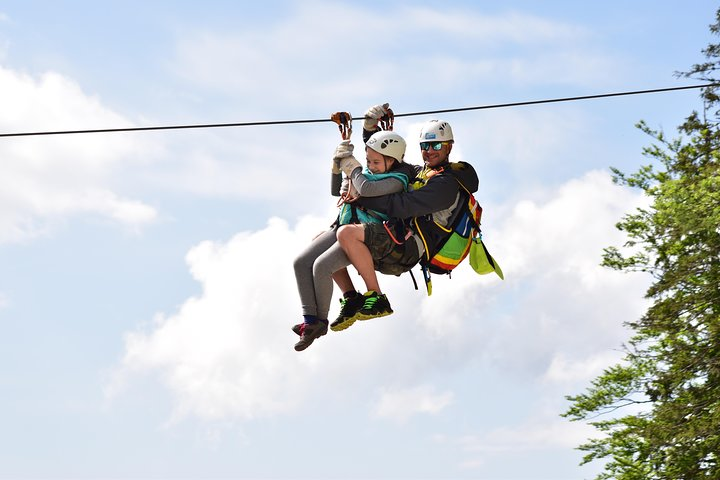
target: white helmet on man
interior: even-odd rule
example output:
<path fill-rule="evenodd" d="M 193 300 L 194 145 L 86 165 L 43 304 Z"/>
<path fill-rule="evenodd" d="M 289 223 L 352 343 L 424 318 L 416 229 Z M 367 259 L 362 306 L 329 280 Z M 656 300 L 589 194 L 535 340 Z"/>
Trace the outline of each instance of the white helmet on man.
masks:
<path fill-rule="evenodd" d="M 406 148 L 406 141 L 399 135 L 392 131 L 378 131 L 371 136 L 366 143 L 366 146 L 379 153 L 393 158 L 402 164 Z"/>
<path fill-rule="evenodd" d="M 422 128 L 420 134 L 420 143 L 427 142 L 453 142 L 454 140 L 453 133 L 450 124 L 444 121 L 434 120 L 429 120 Z"/>

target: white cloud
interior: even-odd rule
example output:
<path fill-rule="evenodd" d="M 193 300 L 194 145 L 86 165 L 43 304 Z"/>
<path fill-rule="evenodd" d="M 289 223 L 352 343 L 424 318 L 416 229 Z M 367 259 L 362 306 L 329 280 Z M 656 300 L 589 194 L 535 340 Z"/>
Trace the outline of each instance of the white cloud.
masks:
<path fill-rule="evenodd" d="M 398 113 L 428 108 L 462 106 L 457 98 L 476 99 L 485 86 L 502 79 L 503 84 L 545 82 L 583 84 L 606 80 L 605 70 L 619 71 L 602 51 L 588 54 L 592 33 L 577 25 L 511 11 L 486 15 L 450 7 L 389 6 L 381 16 L 368 7 L 317 1 L 293 5 L 267 23 L 248 22 L 243 29 L 204 29 L 193 24 L 181 29 L 169 67 L 176 75 L 214 96 L 222 95 L 225 114 L 242 121 L 327 117 L 331 111 L 347 108 L 356 116 L 373 103 L 389 100 Z M 321 124 L 316 128 L 308 126 L 237 129 L 231 134 L 204 137 L 202 142 L 175 139 L 174 169 L 151 175 L 159 188 L 215 197 L 254 198 L 267 202 L 277 200 L 277 193 L 299 200 L 312 211 L 326 199 L 310 193 L 326 187 L 326 166 L 337 139 L 327 132 L 336 132 L 333 125 Z M 496 110 L 490 115 L 467 118 L 456 126 L 461 139 L 453 154 L 459 160 L 464 149 L 478 165 L 489 158 L 510 182 L 533 179 L 547 171 L 558 172 L 565 158 L 557 152 L 575 148 L 578 129 L 587 128 L 587 120 L 566 106 L 562 112 L 530 109 Z M 383 38 L 383 50 L 359 49 L 350 57 L 337 25 L 344 31 L 361 31 L 367 39 Z M 399 132 L 411 131 L 415 126 L 400 118 L 395 126 Z M 443 40 L 427 40 L 425 34 L 430 26 Z M 408 79 L 427 79 L 428 68 L 432 68 L 432 80 L 414 81 L 408 89 Z M 558 78 L 556 71 L 574 72 Z"/>
<path fill-rule="evenodd" d="M 308 141 L 308 133 L 295 129 L 279 128 L 271 131 L 243 129 L 226 136 L 211 134 L 204 135 L 201 141 L 194 137 L 192 141 L 180 139 L 172 146 L 172 167 L 148 173 L 153 185 L 165 191 L 178 191 L 188 194 L 206 197 L 255 199 L 263 202 L 274 201 L 287 206 L 287 199 L 303 196 L 303 205 L 309 205 L 314 202 L 327 204 L 327 197 L 307 194 L 316 192 L 315 185 L 326 185 L 333 150 L 339 140 L 332 135 L 335 131 L 328 125 L 324 135 L 312 134 L 314 141 Z"/>
<path fill-rule="evenodd" d="M 492 369 L 501 365 L 508 379 L 556 383 L 585 380 L 627 335 L 621 324 L 641 310 L 644 281 L 599 267 L 601 248 L 618 239 L 613 223 L 640 199 L 613 184 L 606 173 L 593 172 L 563 185 L 559 190 L 509 206 L 491 207 L 508 213 L 492 224 L 487 244 L 506 272 L 505 282 L 492 275 L 479 277 L 466 264 L 456 270 L 451 279 L 434 275 L 434 295 L 413 291 L 409 276 L 380 278 L 396 313 L 386 318 L 358 323 L 343 333 L 330 332 L 301 354 L 291 348 L 297 337 L 288 328 L 301 318 L 292 265 L 293 258 L 328 220 L 305 217 L 293 230 L 283 220 L 273 219 L 260 231 L 239 233 L 227 242 L 202 242 L 187 254 L 188 265 L 202 292 L 186 300 L 177 313 L 160 314 L 150 327 L 127 334 L 125 354 L 113 389 L 143 372 L 154 372 L 176 397 L 176 416 L 194 415 L 204 418 L 239 418 L 283 414 L 300 408 L 313 397 L 342 401 L 361 400 L 379 389 L 384 393 L 372 412 L 376 416 L 409 419 L 411 414 L 451 407 L 452 392 L 435 393 L 432 384 L 436 374 L 441 378 L 473 361 Z M 404 418 L 398 405 L 408 405 Z M 329 316 L 338 314 L 334 303 Z M 315 381 L 321 373 L 322 385 Z"/>
<path fill-rule="evenodd" d="M 586 424 L 570 422 L 561 418 L 553 419 L 538 418 L 525 424 L 513 427 L 502 427 L 491 430 L 481 435 L 464 437 L 458 440 L 464 450 L 469 453 L 476 453 L 484 456 L 510 452 L 523 453 L 521 452 L 548 450 L 560 448 L 571 449 L 582 443 L 592 436 L 597 436 L 595 428 Z M 474 458 L 473 463 L 479 461 Z"/>
<path fill-rule="evenodd" d="M 464 11 L 456 11 L 451 8 L 433 9 L 422 7 L 405 9 L 402 13 L 410 20 L 403 23 L 401 28 L 410 29 L 421 28 L 432 29 L 447 35 L 481 39 L 485 45 L 500 45 L 510 42 L 532 47 L 536 46 L 540 43 L 555 43 L 560 44 L 575 39 L 587 36 L 588 32 L 583 28 L 522 13 L 510 11 L 501 14 L 481 15 Z"/>
<path fill-rule="evenodd" d="M 284 105 L 353 104 L 353 98 L 369 98 L 391 94 L 395 99 L 407 92 L 407 80 L 426 78 L 429 65 L 432 70 L 432 81 L 419 81 L 412 83 L 415 95 L 446 98 L 448 93 L 462 86 L 476 91 L 478 84 L 493 84 L 496 78 L 521 84 L 554 83 L 595 85 L 607 70 L 617 71 L 619 66 L 606 55 L 585 47 L 592 35 L 585 29 L 574 25 L 510 11 L 494 15 L 484 15 L 445 8 L 390 6 L 381 15 L 367 8 L 323 2 L 304 2 L 271 24 L 255 28 L 250 23 L 241 31 L 222 32 L 186 29 L 178 42 L 174 68 L 183 77 L 197 84 L 242 97 L 244 107 L 251 109 L 266 105 L 265 96 L 270 95 Z M 358 31 L 369 42 L 382 42 L 383 49 L 358 49 L 348 58 L 343 32 Z M 427 30 L 436 33 L 432 40 L 425 37 Z M 573 73 L 558 77 L 557 71 Z M 326 63 L 317 59 L 336 59 Z"/>
<path fill-rule="evenodd" d="M 237 417 L 244 418 L 286 412 L 296 407 L 307 395 L 304 379 L 311 377 L 319 368 L 317 351 L 299 357 L 292 347 L 296 337 L 289 329 L 292 320 L 301 318 L 288 296 L 292 295 L 294 278 L 287 272 L 298 246 L 305 244 L 321 226 L 317 221 L 301 222 L 297 231 L 290 231 L 284 221 L 272 219 L 262 231 L 240 233 L 226 243 L 203 242 L 188 252 L 187 259 L 192 275 L 203 286 L 201 295 L 187 300 L 176 314 L 168 316 L 158 315 L 148 332 L 130 332 L 126 338 L 126 351 L 121 370 L 110 390 L 120 387 L 133 372 L 159 371 L 163 382 L 178 396 L 176 415 L 192 414 L 207 418 Z"/>
<path fill-rule="evenodd" d="M 423 385 L 412 388 L 402 389 L 386 389 L 382 391 L 380 396 L 372 410 L 372 415 L 379 418 L 385 418 L 400 422 L 406 422 L 411 416 L 419 414 L 435 414 L 446 408 L 452 402 L 454 394 L 450 392 L 436 393 L 433 387 L 427 385 Z"/>
<path fill-rule="evenodd" d="M 571 422 L 561 417 L 554 411 L 544 411 L 534 411 L 524 420 L 518 420 L 522 413 L 516 412 L 500 426 L 483 429 L 479 432 L 461 435 L 435 434 L 432 439 L 438 444 L 453 446 L 460 452 L 458 466 L 462 470 L 473 470 L 485 468 L 490 464 L 496 463 L 502 459 L 533 458 L 544 455 L 554 456 L 566 454 L 585 442 L 590 438 L 597 438 L 603 435 L 587 423 Z M 517 465 L 511 465 L 503 471 L 511 471 L 517 468 Z"/>
<path fill-rule="evenodd" d="M 9 49 L 10 41 L 4 38 L 0 38 L 0 62 L 4 61 L 7 55 Z M 0 24 L 11 22 L 10 18 L 6 13 L 0 12 Z"/>
<path fill-rule="evenodd" d="M 576 384 L 580 382 L 586 382 L 602 373 L 607 368 L 620 362 L 623 357 L 623 353 L 619 349 L 615 351 L 610 350 L 596 353 L 588 357 L 579 359 L 571 358 L 566 353 L 562 352 L 556 353 L 542 379 L 548 382 L 564 384 Z"/>
<path fill-rule="evenodd" d="M 599 171 L 590 171 L 581 178 L 569 180 L 544 200 L 522 199 L 516 202 L 510 210 L 502 210 L 505 214 L 503 226 L 495 235 L 502 240 L 502 245 L 498 245 L 506 259 L 503 267 L 517 275 L 561 273 L 573 271 L 582 273 L 583 283 L 590 287 L 602 272 L 609 272 L 598 266 L 603 247 L 622 240 L 622 235 L 613 228 L 621 216 L 641 204 L 642 196 L 635 192 L 614 185 L 608 173 Z"/>
<path fill-rule="evenodd" d="M 506 275 L 507 294 L 502 296 L 512 303 L 511 311 L 502 313 L 503 320 L 497 324 L 490 355 L 508 367 L 541 375 L 559 351 L 580 362 L 617 347 L 628 337 L 622 322 L 638 318 L 647 305 L 643 295 L 650 279 L 645 276 L 623 274 L 600 266 L 602 249 L 607 246 L 623 244 L 623 236 L 613 227 L 621 216 L 644 202 L 642 195 L 613 185 L 608 174 L 600 172 L 590 172 L 582 178 L 568 181 L 544 201 L 522 200 L 507 210 L 503 224 L 487 235 L 488 246 L 500 263 Z"/>
<path fill-rule="evenodd" d="M 3 159 L 0 165 L 0 242 L 18 241 L 44 233 L 54 220 L 82 213 L 91 213 L 107 217 L 133 228 L 152 222 L 156 216 L 155 209 L 140 201 L 126 198 L 113 191 L 117 180 L 113 175 L 120 167 L 127 168 L 144 164 L 157 153 L 157 148 L 149 142 L 122 134 L 98 135 L 82 135 L 11 137 L 0 140 L 0 155 Z M 103 106 L 99 99 L 86 95 L 77 84 L 62 75 L 51 72 L 35 77 L 0 67 L 0 131 L 12 133 L 130 126 L 127 120 Z"/>
<path fill-rule="evenodd" d="M 592 33 L 573 25 L 510 11 L 490 16 L 443 8 L 392 7 L 392 14 L 380 16 L 365 8 L 314 1 L 290 9 L 269 26 L 224 32 L 184 29 L 177 46 L 174 71 L 224 97 L 229 105 L 240 98 L 242 116 L 248 120 L 281 118 L 301 109 L 303 116 L 323 116 L 340 104 L 351 106 L 371 96 L 396 97 L 398 107 L 407 99 L 407 78 L 422 78 L 430 61 L 436 66 L 434 82 L 416 82 L 413 89 L 421 98 L 462 94 L 458 82 L 476 91 L 478 82 L 496 77 L 493 72 L 517 72 L 519 82 L 543 77 L 532 73 L 539 65 L 553 70 L 558 62 L 587 79 L 605 78 L 596 74 L 597 68 L 608 69 L 600 54 L 578 56 L 566 46 L 587 40 Z M 136 228 L 154 220 L 157 214 L 152 207 L 119 191 L 114 175 L 157 158 L 159 147 L 136 134 L 13 138 L 0 141 L 0 154 L 5 160 L 0 169 L 0 241 L 17 241 L 47 232 L 58 218 L 91 212 Z M 243 131 L 234 136 L 208 136 L 191 140 L 174 137 L 173 152 L 163 152 L 172 162 L 172 169 L 142 169 L 138 180 L 166 191 L 175 190 L 195 195 L 272 199 L 280 192 L 295 199 L 307 195 L 307 183 L 292 176 L 300 164 L 306 178 L 319 178 L 334 142 L 306 141 L 317 137 L 307 125 L 302 131 L 285 129 Z M 35 76 L 0 68 L 1 131 L 18 131 L 131 126 L 131 122 L 104 106 L 101 99 L 83 92 L 78 84 L 55 72 Z M 565 128 L 569 137 L 576 119 L 523 112 L 522 116 L 495 114 L 492 122 L 467 133 L 504 157 L 518 171 L 537 159 L 555 158 L 544 154 L 563 143 L 557 132 Z M 366 33 L 370 37 L 384 38 L 393 52 L 387 56 L 363 50 L 340 70 L 334 62 L 318 63 L 317 58 L 345 58 L 346 44 L 337 41 L 337 24 Z M 404 39 L 424 30 L 431 24 L 445 34 L 446 42 L 428 42 L 419 49 L 408 50 L 391 36 Z M 516 58 L 496 49 L 509 43 L 524 46 L 541 44 L 547 46 L 552 61 L 540 57 Z M 536 134 L 519 142 L 507 141 L 506 133 L 521 124 Z M 368 64 L 383 72 L 382 81 L 369 81 Z M 272 178 L 272 188 L 254 178 Z M 335 20 L 316 24 L 319 16 Z M 100 194 L 106 201 L 90 203 Z M 503 150 L 495 146 L 503 138 Z M 477 51 L 488 52 L 479 59 Z"/>

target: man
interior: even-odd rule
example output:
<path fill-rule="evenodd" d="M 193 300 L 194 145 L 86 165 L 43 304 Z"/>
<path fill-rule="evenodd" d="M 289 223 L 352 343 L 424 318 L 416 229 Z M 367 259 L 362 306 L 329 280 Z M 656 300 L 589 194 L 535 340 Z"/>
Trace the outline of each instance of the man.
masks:
<path fill-rule="evenodd" d="M 424 167 L 416 166 L 418 174 L 412 191 L 392 194 L 379 198 L 362 198 L 357 201 L 362 207 L 383 210 L 390 218 L 403 219 L 402 228 L 394 228 L 386 224 L 359 224 L 342 226 L 337 233 L 338 242 L 369 287 L 377 283 L 376 270 L 386 274 L 398 275 L 411 269 L 424 255 L 429 259 L 435 254 L 449 234 L 448 227 L 461 207 L 461 199 L 463 187 L 472 193 L 478 189 L 478 178 L 473 166 L 464 162 L 450 162 L 449 158 L 454 142 L 453 131 L 447 122 L 432 120 L 424 125 L 420 134 L 420 146 L 424 163 Z M 349 321 L 370 319 L 386 314 L 380 308 L 370 309 L 363 305 Z M 383 307 L 389 309 L 389 303 Z"/>

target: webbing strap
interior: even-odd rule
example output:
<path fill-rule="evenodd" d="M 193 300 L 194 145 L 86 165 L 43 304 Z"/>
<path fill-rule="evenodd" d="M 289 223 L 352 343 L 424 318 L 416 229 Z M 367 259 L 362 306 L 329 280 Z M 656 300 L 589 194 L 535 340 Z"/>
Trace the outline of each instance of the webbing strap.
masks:
<path fill-rule="evenodd" d="M 415 290 L 418 290 L 418 285 L 413 273 L 412 270 L 410 270 L 408 271 L 410 275 L 414 285 Z"/>

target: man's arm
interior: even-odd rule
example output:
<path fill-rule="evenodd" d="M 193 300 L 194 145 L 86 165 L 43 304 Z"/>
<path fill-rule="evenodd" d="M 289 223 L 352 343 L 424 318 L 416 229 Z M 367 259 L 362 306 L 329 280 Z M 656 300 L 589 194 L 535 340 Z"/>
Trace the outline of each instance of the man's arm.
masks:
<path fill-rule="evenodd" d="M 381 197 L 363 198 L 359 200 L 360 205 L 375 210 L 383 211 L 391 217 L 402 218 L 418 217 L 434 213 L 451 207 L 457 198 L 458 186 L 456 180 L 448 175 L 433 177 L 425 187 L 413 191 L 397 193 Z"/>

